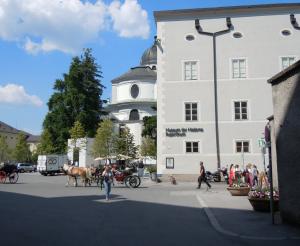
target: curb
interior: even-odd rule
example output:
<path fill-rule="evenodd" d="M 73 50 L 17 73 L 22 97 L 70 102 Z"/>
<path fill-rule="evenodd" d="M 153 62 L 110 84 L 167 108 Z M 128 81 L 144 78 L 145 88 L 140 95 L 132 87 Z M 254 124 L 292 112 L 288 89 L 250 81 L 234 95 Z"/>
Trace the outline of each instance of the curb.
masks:
<path fill-rule="evenodd" d="M 244 239 L 257 240 L 271 240 L 276 241 L 289 239 L 290 240 L 300 240 L 300 237 L 265 237 L 251 236 L 239 234 L 225 229 L 221 226 L 217 219 L 211 210 L 200 196 L 201 195 L 197 194 L 196 197 L 200 205 L 204 210 L 213 228 L 218 232 L 224 235 L 229 236 L 236 237 Z"/>

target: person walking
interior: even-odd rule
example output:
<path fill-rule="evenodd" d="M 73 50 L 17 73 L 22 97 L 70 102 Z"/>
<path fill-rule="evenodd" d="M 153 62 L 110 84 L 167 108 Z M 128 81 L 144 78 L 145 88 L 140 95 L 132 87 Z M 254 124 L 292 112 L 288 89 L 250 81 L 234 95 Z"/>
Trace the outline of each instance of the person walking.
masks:
<path fill-rule="evenodd" d="M 229 174 L 229 186 L 231 187 L 235 181 L 235 169 L 234 164 L 232 164 L 230 165 Z"/>
<path fill-rule="evenodd" d="M 201 184 L 203 180 L 204 181 L 209 189 L 210 187 L 211 189 L 211 185 L 208 183 L 205 173 L 205 169 L 202 161 L 200 161 L 200 174 L 198 178 L 198 187 L 196 188 L 200 189 L 201 188 Z"/>
<path fill-rule="evenodd" d="M 142 159 L 140 159 L 138 165 L 138 176 L 142 178 L 144 174 L 144 164 Z"/>
<path fill-rule="evenodd" d="M 258 177 L 259 173 L 257 169 L 257 166 L 255 165 L 253 165 L 253 186 L 258 186 Z"/>
<path fill-rule="evenodd" d="M 102 175 L 104 179 L 104 186 L 105 190 L 106 200 L 107 201 L 110 199 L 111 185 L 113 182 L 113 174 L 111 170 L 111 167 L 108 165 L 107 165 L 104 170 L 102 174 Z"/>

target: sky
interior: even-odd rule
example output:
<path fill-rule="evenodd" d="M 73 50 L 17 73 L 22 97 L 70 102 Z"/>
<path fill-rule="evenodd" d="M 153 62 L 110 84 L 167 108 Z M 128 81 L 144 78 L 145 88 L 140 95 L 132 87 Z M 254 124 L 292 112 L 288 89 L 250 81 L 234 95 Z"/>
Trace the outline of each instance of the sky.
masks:
<path fill-rule="evenodd" d="M 111 98 L 111 80 L 121 75 L 131 68 L 137 66 L 144 51 L 152 45 L 156 31 L 155 21 L 153 17 L 153 11 L 181 9 L 231 6 L 279 3 L 291 3 L 300 1 L 268 0 L 263 1 L 255 0 L 231 0 L 227 1 L 219 0 L 89 0 L 0 0 L 0 120 L 14 127 L 28 132 L 32 134 L 41 134 L 43 121 L 48 111 L 47 103 L 53 92 L 53 86 L 56 79 L 61 79 L 63 74 L 67 72 L 73 57 L 82 54 L 83 48 L 92 48 L 92 52 L 103 73 L 102 83 L 106 87 L 101 99 Z"/>

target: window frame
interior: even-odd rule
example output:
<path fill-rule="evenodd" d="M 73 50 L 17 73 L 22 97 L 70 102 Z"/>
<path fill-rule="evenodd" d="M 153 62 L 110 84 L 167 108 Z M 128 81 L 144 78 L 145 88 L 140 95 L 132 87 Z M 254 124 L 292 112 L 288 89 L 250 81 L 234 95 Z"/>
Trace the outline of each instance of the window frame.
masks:
<path fill-rule="evenodd" d="M 231 106 L 232 108 L 232 120 L 236 122 L 240 122 L 249 121 L 250 119 L 250 100 L 246 99 L 233 99 L 232 102 Z M 243 103 L 241 102 L 246 102 L 247 104 L 247 119 L 236 119 L 235 104 L 236 102 Z M 240 104 L 240 115 L 241 117 L 243 113 L 242 112 L 242 108 Z"/>
<path fill-rule="evenodd" d="M 234 139 L 234 147 L 233 145 L 234 153 L 237 154 L 243 154 L 241 153 L 247 154 L 251 154 L 252 152 L 252 143 L 251 139 Z M 237 143 L 240 142 L 242 143 L 242 147 L 241 151 L 243 149 L 244 151 L 244 142 L 248 142 L 248 152 L 242 151 L 238 152 L 237 149 Z"/>
<path fill-rule="evenodd" d="M 175 164 L 174 157 L 166 157 L 166 169 L 174 169 Z M 170 166 L 168 165 L 168 161 L 169 159 L 172 163 L 172 165 Z"/>
<path fill-rule="evenodd" d="M 200 64 L 199 60 L 182 60 L 182 80 L 185 81 L 195 81 L 199 80 L 200 76 L 199 77 L 200 73 L 200 69 L 199 64 Z M 185 64 L 187 63 L 191 63 L 194 62 L 196 63 L 196 78 L 194 79 L 186 79 L 186 69 Z M 192 78 L 192 73 L 191 76 Z"/>
<path fill-rule="evenodd" d="M 184 121 L 187 122 L 198 122 L 199 120 L 199 104 L 198 102 L 194 102 L 190 101 L 188 102 L 184 102 L 183 110 L 184 114 Z M 193 109 L 192 105 L 195 104 L 196 104 L 197 110 L 196 115 L 197 119 L 195 120 L 193 120 L 193 112 L 192 114 Z M 186 105 L 187 105 L 189 104 L 191 108 L 190 109 L 190 115 L 191 119 L 189 120 L 186 119 L 187 116 L 186 111 L 187 113 Z"/>
<path fill-rule="evenodd" d="M 289 66 L 295 63 L 296 62 L 297 62 L 298 57 L 295 55 L 288 55 L 284 56 L 280 56 L 279 59 L 279 71 L 281 71 L 285 69 L 284 67 L 283 69 L 283 64 L 282 60 L 285 58 L 294 58 L 294 63 L 290 64 Z"/>
<path fill-rule="evenodd" d="M 248 79 L 248 59 L 245 57 L 233 57 L 235 58 L 230 58 L 230 75 L 231 79 L 238 80 Z M 234 60 L 244 60 L 245 62 L 245 77 L 234 77 L 234 66 L 233 64 Z M 239 75 L 241 74 L 240 70 L 241 70 L 239 65 Z"/>
<path fill-rule="evenodd" d="M 200 148 L 200 141 L 198 140 L 190 140 L 188 141 L 184 141 L 185 145 L 184 143 L 184 149 L 186 154 L 197 154 L 201 153 Z M 187 144 L 190 143 L 191 143 L 191 152 L 188 152 L 187 149 Z M 197 149 L 199 150 L 196 152 L 194 150 L 194 143 L 197 143 L 198 145 Z"/>

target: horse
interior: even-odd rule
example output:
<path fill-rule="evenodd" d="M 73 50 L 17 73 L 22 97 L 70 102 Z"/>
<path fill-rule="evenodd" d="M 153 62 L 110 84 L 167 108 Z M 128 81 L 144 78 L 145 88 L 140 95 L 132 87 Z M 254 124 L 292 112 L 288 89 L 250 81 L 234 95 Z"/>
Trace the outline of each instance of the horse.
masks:
<path fill-rule="evenodd" d="M 77 167 L 66 164 L 64 164 L 63 167 L 64 172 L 68 175 L 68 181 L 65 186 L 69 186 L 70 180 L 72 177 L 74 180 L 74 185 L 76 188 L 77 184 L 77 177 L 80 177 L 84 186 L 86 187 L 86 185 L 91 178 L 92 172 L 91 168 L 81 167 Z"/>

